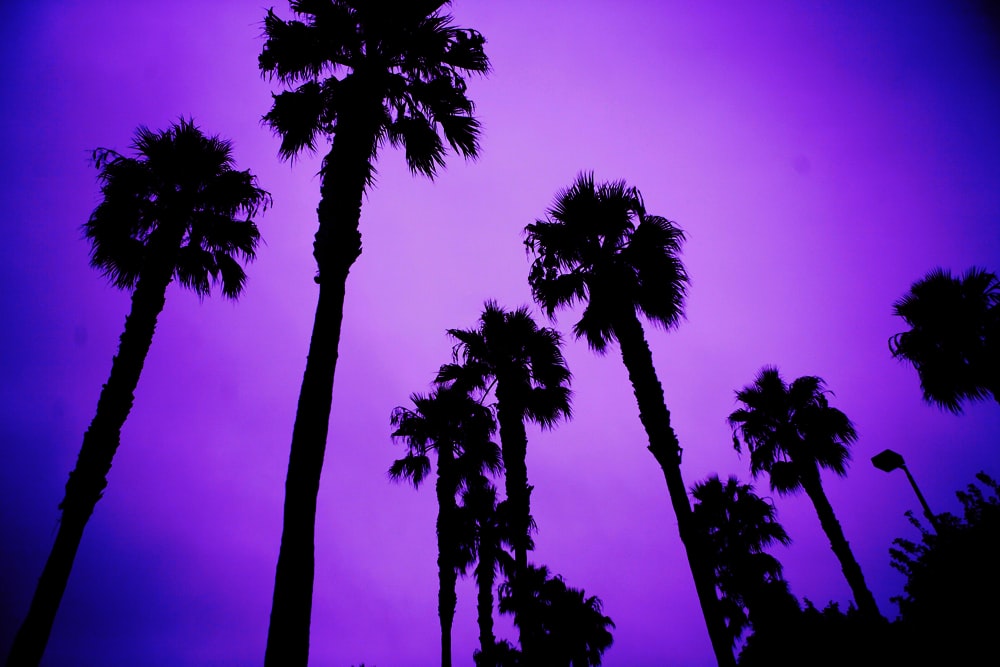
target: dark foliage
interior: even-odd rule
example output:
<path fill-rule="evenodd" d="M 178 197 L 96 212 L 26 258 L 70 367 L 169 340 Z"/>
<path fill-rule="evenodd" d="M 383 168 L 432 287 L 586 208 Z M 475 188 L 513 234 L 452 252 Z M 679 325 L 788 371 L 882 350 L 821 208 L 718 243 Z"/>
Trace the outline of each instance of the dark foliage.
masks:
<path fill-rule="evenodd" d="M 514 664 L 525 666 L 544 665 L 551 667 L 588 667 L 601 665 L 602 656 L 613 641 L 611 630 L 616 626 L 609 617 L 604 615 L 601 601 L 595 596 L 587 596 L 583 590 L 568 587 L 560 576 L 552 577 L 546 567 L 529 566 L 524 572 L 517 575 L 523 578 L 515 586 L 509 581 L 500 586 L 500 613 L 513 614 L 517 626 L 533 638 L 530 652 L 522 653 Z"/>
<path fill-rule="evenodd" d="M 921 532 L 919 541 L 897 538 L 890 552 L 893 566 L 907 577 L 903 595 L 893 598 L 900 608 L 899 625 L 913 658 L 928 664 L 978 664 L 988 656 L 996 654 L 995 637 L 998 615 L 995 604 L 1000 597 L 1000 568 L 996 557 L 1000 534 L 1000 484 L 981 471 L 977 476 L 978 482 L 957 493 L 963 508 L 962 516 L 947 514 L 936 515 L 938 533 L 926 528 L 910 514 L 911 523 Z"/>
<path fill-rule="evenodd" d="M 909 292 L 894 304 L 894 313 L 905 321 L 911 330 L 894 335 L 888 343 L 894 357 L 908 362 L 916 368 L 925 400 L 955 413 L 961 412 L 963 402 L 983 400 L 991 397 L 1000 403 L 1000 283 L 995 274 L 974 267 L 960 277 L 951 275 L 948 271 L 937 268 L 912 285 Z"/>
<path fill-rule="evenodd" d="M 770 502 L 756 495 L 750 484 L 740 484 L 737 478 L 731 477 L 724 483 L 715 475 L 693 487 L 692 492 L 695 502 L 693 509 L 695 523 L 704 536 L 713 565 L 716 586 L 733 644 L 752 626 L 765 625 L 784 608 L 799 609 L 782 576 L 781 563 L 764 549 L 777 544 L 788 545 L 791 541 L 784 529 L 777 521 L 775 508 Z"/>

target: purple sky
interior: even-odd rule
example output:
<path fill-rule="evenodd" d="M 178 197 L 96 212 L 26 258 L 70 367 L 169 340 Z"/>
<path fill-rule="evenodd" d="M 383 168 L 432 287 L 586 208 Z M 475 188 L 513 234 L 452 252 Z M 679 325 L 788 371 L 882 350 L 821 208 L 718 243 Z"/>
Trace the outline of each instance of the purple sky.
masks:
<path fill-rule="evenodd" d="M 956 511 L 955 495 L 980 469 L 1000 477 L 1000 407 L 986 402 L 957 417 L 922 404 L 916 372 L 890 358 L 886 340 L 903 327 L 890 306 L 932 267 L 1000 269 L 1000 42 L 982 17 L 948 2 L 728 3 L 456 1 L 456 23 L 482 31 L 495 72 L 469 88 L 485 127 L 482 159 L 470 165 L 454 158 L 435 184 L 409 175 L 401 155 L 385 150 L 361 217 L 365 251 L 351 273 L 318 521 L 311 664 L 422 667 L 438 660 L 434 492 L 390 484 L 384 472 L 403 447 L 390 443 L 389 413 L 427 385 L 451 351 L 445 328 L 473 326 L 487 297 L 512 307 L 531 302 L 521 233 L 583 169 L 640 187 L 649 211 L 673 219 L 689 234 L 683 257 L 692 278 L 687 321 L 674 333 L 646 329 L 684 453 L 683 473 L 689 486 L 713 472 L 748 477 L 748 461 L 734 453 L 726 417 L 736 407 L 734 395 L 765 364 L 777 364 L 786 378 L 820 374 L 861 434 L 848 478 L 825 477 L 825 487 L 883 613 L 894 618 L 903 579 L 890 565 L 888 547 L 896 536 L 915 537 L 902 512 L 918 507 L 903 474 L 875 471 L 867 459 L 888 446 L 904 454 L 933 509 Z M 0 250 L 0 576 L 0 653 L 5 656 L 54 537 L 62 489 L 110 366 L 130 301 L 91 270 L 80 228 L 100 198 L 88 151 L 100 145 L 125 151 L 138 124 L 161 130 L 182 115 L 234 142 L 238 166 L 251 169 L 275 201 L 260 223 L 265 242 L 239 305 L 170 289 L 106 493 L 89 525 L 49 645 L 46 665 L 254 665 L 262 661 L 278 543 L 288 446 L 316 297 L 312 256 L 319 160 L 279 163 L 276 140 L 259 122 L 275 89 L 257 73 L 264 7 L 251 1 L 5 2 L 0 10 L 3 102 L 0 129 L 4 242 Z M 529 428 L 528 470 L 539 531 L 532 559 L 602 599 L 617 628 L 606 666 L 710 665 L 712 655 L 661 474 L 649 452 L 618 350 L 601 359 L 570 339 L 565 352 L 574 377 L 576 419 L 550 433 Z M 775 499 L 793 545 L 777 552 L 795 594 L 845 606 L 850 592 L 805 495 Z M 469 666 L 477 635 L 473 584 L 461 581 L 454 639 L 457 666 Z M 514 639 L 507 620 L 497 630 Z"/>

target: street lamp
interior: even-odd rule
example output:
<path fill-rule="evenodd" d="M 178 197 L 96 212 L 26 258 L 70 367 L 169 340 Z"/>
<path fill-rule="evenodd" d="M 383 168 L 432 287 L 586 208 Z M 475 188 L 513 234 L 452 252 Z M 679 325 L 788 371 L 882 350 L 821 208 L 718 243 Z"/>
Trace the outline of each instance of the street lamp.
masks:
<path fill-rule="evenodd" d="M 902 456 L 891 449 L 887 449 L 872 457 L 871 461 L 875 467 L 883 471 L 888 472 L 898 469 L 902 469 L 905 473 L 924 511 L 924 514 L 930 522 L 936 532 L 940 532 L 935 516 L 931 511 L 926 500 L 920 491 L 912 475 L 908 469 Z"/>

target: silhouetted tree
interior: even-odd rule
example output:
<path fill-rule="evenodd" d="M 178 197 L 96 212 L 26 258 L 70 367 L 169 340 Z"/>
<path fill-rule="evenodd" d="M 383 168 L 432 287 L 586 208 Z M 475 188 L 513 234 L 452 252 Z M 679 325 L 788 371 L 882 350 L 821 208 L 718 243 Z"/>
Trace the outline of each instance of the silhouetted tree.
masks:
<path fill-rule="evenodd" d="M 499 448 L 489 439 L 496 428 L 491 410 L 470 397 L 466 392 L 452 388 L 439 387 L 429 396 L 411 395 L 414 409 L 398 407 L 392 412 L 393 438 L 404 440 L 408 448 L 407 454 L 393 463 L 388 473 L 392 480 L 406 479 L 418 488 L 430 473 L 429 451 L 434 450 L 437 456 L 436 494 L 439 508 L 437 521 L 439 581 L 439 611 L 442 633 L 441 643 L 442 667 L 451 667 L 451 636 L 456 604 L 456 584 L 458 572 L 467 566 L 471 556 L 461 554 L 463 547 L 456 494 L 467 486 L 469 480 L 482 478 L 484 470 L 498 472 L 501 466 Z"/>
<path fill-rule="evenodd" d="M 514 624 L 533 638 L 532 653 L 521 652 L 519 665 L 544 665 L 554 667 L 588 667 L 601 665 L 602 656 L 613 641 L 611 631 L 615 626 L 611 619 L 602 613 L 602 602 L 595 596 L 587 597 L 584 591 L 568 587 L 560 576 L 551 577 L 547 567 L 528 566 L 516 585 L 509 582 L 500 587 L 500 612 L 514 614 Z"/>
<path fill-rule="evenodd" d="M 736 393 L 736 397 L 744 406 L 730 414 L 728 421 L 734 432 L 734 447 L 741 452 L 741 438 L 750 453 L 750 466 L 754 479 L 762 473 L 768 473 L 771 488 L 781 494 L 791 494 L 803 490 L 812 502 L 861 612 L 875 619 L 880 616 L 874 597 L 865 582 L 862 571 L 853 554 L 822 486 L 820 468 L 825 468 L 845 477 L 850 456 L 849 446 L 857 440 L 856 429 L 844 413 L 828 404 L 823 379 L 813 376 L 800 377 L 788 385 L 781 377 L 777 368 L 766 366 L 759 373 L 754 382 Z"/>
<path fill-rule="evenodd" d="M 513 560 L 503 547 L 510 543 L 506 514 L 506 502 L 498 503 L 496 488 L 483 476 L 470 479 L 462 495 L 459 511 L 462 515 L 461 524 L 466 527 L 465 535 L 470 554 L 476 563 L 474 573 L 477 589 L 477 620 L 479 627 L 480 647 L 474 656 L 477 667 L 498 667 L 497 644 L 494 632 L 494 590 L 497 573 L 502 573 L 508 576 L 513 575 Z"/>
<path fill-rule="evenodd" d="M 525 460 L 527 447 L 525 420 L 533 421 L 543 428 L 552 428 L 561 418 L 569 418 L 571 411 L 570 375 L 561 351 L 561 337 L 555 330 L 537 326 L 525 307 L 509 311 L 488 300 L 476 329 L 450 329 L 448 334 L 456 340 L 453 363 L 442 366 L 437 381 L 484 394 L 494 387 L 498 422 L 504 466 L 508 516 L 515 557 L 514 583 L 527 565 L 527 554 L 530 544 L 530 491 Z M 522 650 L 530 639 L 521 635 Z"/>
<path fill-rule="evenodd" d="M 739 666 L 744 667 L 839 667 L 846 665 L 899 665 L 910 664 L 905 656 L 905 646 L 901 645 L 896 627 L 879 619 L 873 619 L 850 606 L 846 612 L 841 611 L 837 603 L 831 602 L 820 611 L 806 598 L 804 608 L 781 616 L 780 627 L 776 624 L 765 629 L 755 627 L 739 655 Z M 916 660 L 911 664 L 958 664 L 949 660 L 941 663 Z"/>
<path fill-rule="evenodd" d="M 931 664 L 977 664 L 995 654 L 996 602 L 1000 597 L 1000 570 L 997 566 L 996 545 L 1000 530 L 1000 484 L 981 471 L 977 476 L 978 484 L 956 493 L 964 509 L 960 517 L 945 513 L 936 516 L 938 532 L 928 530 L 909 513 L 911 522 L 921 533 L 919 542 L 898 538 L 890 551 L 893 566 L 906 576 L 903 595 L 892 598 L 899 606 L 903 643 L 913 661 Z"/>
<path fill-rule="evenodd" d="M 410 171 L 433 177 L 444 164 L 445 142 L 468 159 L 478 155 L 480 127 L 466 93 L 465 75 L 489 71 L 483 37 L 476 31 L 455 27 L 450 16 L 441 12 L 446 0 L 372 0 L 362 3 L 345 0 L 323 2 L 291 0 L 296 19 L 285 21 L 269 10 L 264 22 L 266 41 L 259 59 L 260 71 L 290 88 L 276 96 L 264 120 L 281 138 L 280 155 L 287 159 L 316 149 L 321 136 L 332 140 L 320 171 L 319 225 L 314 245 L 319 296 L 292 436 L 281 540 L 265 660 L 269 667 L 304 667 L 307 662 L 314 573 L 314 540 L 316 503 L 327 437 L 347 275 L 361 251 L 359 224 L 363 194 L 371 184 L 378 151 L 385 143 L 404 148 Z"/>
<path fill-rule="evenodd" d="M 114 286 L 132 292 L 131 306 L 107 383 L 102 388 L 93 420 L 85 434 L 77 462 L 67 482 L 58 532 L 28 612 L 11 650 L 7 665 L 37 665 L 41 659 L 86 525 L 107 484 L 107 475 L 120 442 L 121 430 L 132 407 L 134 394 L 165 298 L 167 287 L 174 280 L 204 298 L 214 283 L 219 285 L 224 296 L 235 300 L 242 293 L 246 276 L 239 262 L 253 260 L 260 235 L 252 218 L 269 204 L 269 197 L 249 171 L 236 171 L 230 143 L 217 137 L 206 137 L 192 120 L 181 120 L 160 133 L 140 126 L 133 141 L 134 158 L 104 148 L 93 151 L 94 166 L 99 170 L 103 199 L 84 226 L 85 237 L 91 242 L 91 266 L 101 270 Z"/>
<path fill-rule="evenodd" d="M 775 506 L 754 493 L 751 484 L 741 484 L 736 477 L 729 477 L 724 485 L 716 474 L 692 487 L 694 518 L 699 528 L 706 537 L 715 575 L 716 587 L 720 595 L 730 634 L 734 645 L 749 626 L 767 623 L 770 618 L 785 612 L 799 612 L 798 605 L 781 575 L 781 563 L 764 549 L 775 544 L 788 545 L 791 541 L 783 527 L 777 522 Z"/>
<path fill-rule="evenodd" d="M 910 330 L 893 336 L 888 343 L 894 357 L 909 362 L 916 368 L 925 400 L 956 413 L 962 412 L 962 402 L 983 400 L 991 397 L 1000 404 L 1000 283 L 995 274 L 974 267 L 960 277 L 954 277 L 947 271 L 937 268 L 912 285 L 909 292 L 894 304 L 894 312 L 910 326 Z"/>
<path fill-rule="evenodd" d="M 603 355 L 611 342 L 617 339 L 638 405 L 640 419 L 647 433 L 650 450 L 663 472 L 717 661 L 721 666 L 734 664 L 729 638 L 714 588 L 712 572 L 693 521 L 690 502 L 680 469 L 681 449 L 674 431 L 639 316 L 668 330 L 676 327 L 682 318 L 688 278 L 679 256 L 684 234 L 671 220 L 647 214 L 640 192 L 620 181 L 596 186 L 592 173 L 581 174 L 570 188 L 561 192 L 545 218 L 526 227 L 526 245 L 535 256 L 528 278 L 536 302 L 552 317 L 557 309 L 584 303 L 583 314 L 573 329 L 577 338 L 584 337 L 592 350 Z"/>

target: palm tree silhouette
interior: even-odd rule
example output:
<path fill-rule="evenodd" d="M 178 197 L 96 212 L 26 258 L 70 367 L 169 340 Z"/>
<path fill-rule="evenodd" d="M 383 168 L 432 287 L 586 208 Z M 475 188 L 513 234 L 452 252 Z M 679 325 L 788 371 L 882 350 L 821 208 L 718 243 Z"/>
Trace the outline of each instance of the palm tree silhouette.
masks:
<path fill-rule="evenodd" d="M 529 656 L 522 654 L 522 664 L 558 667 L 596 667 L 602 664 L 602 656 L 614 641 L 610 630 L 616 627 L 610 617 L 604 615 L 600 599 L 595 596 L 587 596 L 583 590 L 568 587 L 561 576 L 551 576 L 547 567 L 531 565 L 521 574 L 522 582 L 513 586 L 511 581 L 501 586 L 500 610 L 504 613 L 513 613 L 516 624 L 524 635 L 526 630 L 534 639 L 533 653 Z"/>
<path fill-rule="evenodd" d="M 510 577 L 513 573 L 513 560 L 503 547 L 510 544 L 506 502 L 497 502 L 497 489 L 482 475 L 477 478 L 471 478 L 462 494 L 459 511 L 462 515 L 461 523 L 466 529 L 465 537 L 468 552 L 476 562 L 474 573 L 477 589 L 477 621 L 479 628 L 480 647 L 474 656 L 477 667 L 496 667 L 498 660 L 496 638 L 494 632 L 494 590 L 497 574 L 502 573 Z"/>
<path fill-rule="evenodd" d="M 744 405 L 727 418 L 734 433 L 734 447 L 741 452 L 741 439 L 749 451 L 751 472 L 755 478 L 763 472 L 769 473 L 770 487 L 782 495 L 804 491 L 812 502 L 861 612 L 873 619 L 881 617 L 873 595 L 865 583 L 862 571 L 853 554 L 822 486 L 820 468 L 825 468 L 845 477 L 850 456 L 849 446 L 857 440 L 856 429 L 844 413 L 828 404 L 824 382 L 820 377 L 804 376 L 787 385 L 775 367 L 765 366 L 752 383 L 736 393 L 737 399 Z"/>
<path fill-rule="evenodd" d="M 451 329 L 447 333 L 457 341 L 454 351 L 454 362 L 441 367 L 437 381 L 469 391 L 479 391 L 484 397 L 494 386 L 497 415 L 505 474 L 505 487 L 515 562 L 514 583 L 527 566 L 527 553 L 531 543 L 530 494 L 526 465 L 527 439 L 525 421 L 530 420 L 545 428 L 551 428 L 560 420 L 571 416 L 570 374 L 561 351 L 561 337 L 554 329 L 538 327 L 525 306 L 508 312 L 493 301 L 487 301 L 477 327 L 471 330 Z M 521 633 L 521 647 L 527 653 L 524 641 L 531 641 Z"/>
<path fill-rule="evenodd" d="M 285 160 L 316 149 L 321 136 L 331 137 L 331 146 L 322 163 L 314 254 L 317 265 L 318 301 L 294 425 L 286 486 L 282 536 L 277 566 L 265 661 L 270 667 L 307 664 L 314 571 L 314 547 L 316 503 L 327 438 L 347 276 L 362 247 L 359 223 L 363 195 L 372 182 L 377 154 L 386 143 L 403 148 L 410 170 L 433 178 L 444 163 L 445 141 L 467 159 L 478 155 L 480 127 L 467 94 L 463 75 L 488 72 L 489 62 L 483 51 L 484 39 L 478 32 L 453 26 L 451 17 L 441 12 L 446 0 L 374 0 L 363 3 L 341 0 L 320 3 L 292 0 L 291 7 L 297 18 L 286 22 L 269 9 L 264 24 L 266 39 L 258 64 L 263 73 L 290 88 L 276 96 L 264 120 L 281 138 L 280 154 Z"/>
<path fill-rule="evenodd" d="M 962 412 L 961 402 L 983 400 L 991 396 L 1000 404 L 1000 283 L 995 274 L 973 267 L 960 277 L 953 277 L 949 271 L 937 268 L 912 285 L 909 292 L 894 304 L 894 313 L 905 320 L 911 330 L 894 335 L 888 343 L 895 358 L 907 361 L 916 368 L 925 400 L 955 413 Z"/>
<path fill-rule="evenodd" d="M 501 465 L 499 449 L 490 439 L 496 427 L 491 411 L 459 389 L 440 387 L 428 396 L 411 395 L 414 409 L 398 407 L 392 412 L 393 438 L 404 440 L 408 448 L 407 454 L 393 463 L 389 471 L 390 478 L 396 481 L 406 479 L 418 488 L 430 473 L 428 451 L 435 450 L 437 457 L 436 493 L 439 509 L 437 520 L 439 583 L 439 613 L 442 631 L 442 667 L 450 667 L 452 661 L 451 648 L 451 634 L 457 599 L 456 586 L 458 571 L 465 569 L 471 557 L 462 553 L 463 543 L 456 494 L 468 485 L 468 480 L 482 477 L 485 470 L 499 472 Z"/>
<path fill-rule="evenodd" d="M 107 383 L 102 388 L 94 417 L 84 436 L 77 462 L 67 482 L 58 532 L 26 617 L 16 637 L 7 665 L 37 665 L 41 659 L 86 525 L 107 484 L 107 475 L 120 442 L 121 430 L 132 407 L 134 394 L 165 298 L 167 287 L 174 280 L 204 298 L 217 283 L 225 297 L 236 300 L 243 291 L 246 276 L 240 262 L 253 260 L 260 235 L 252 218 L 271 202 L 249 171 L 236 171 L 230 141 L 205 136 L 192 120 L 180 120 L 165 131 L 155 132 L 140 126 L 133 141 L 134 158 L 103 148 L 93 151 L 93 163 L 98 170 L 103 198 L 83 228 L 91 246 L 91 266 L 101 270 L 114 286 L 132 292 L 131 305 Z"/>
<path fill-rule="evenodd" d="M 682 319 L 688 276 L 678 256 L 684 235 L 676 225 L 665 218 L 647 214 L 640 192 L 621 181 L 595 185 L 593 173 L 584 173 L 567 189 L 560 193 L 545 219 L 526 226 L 526 246 L 535 256 L 528 278 L 535 299 L 552 319 L 556 310 L 580 302 L 585 304 L 581 319 L 572 327 L 577 338 L 584 337 L 593 351 L 603 355 L 611 342 L 617 339 L 638 405 L 640 418 L 648 437 L 650 450 L 663 472 L 718 665 L 735 665 L 703 544 L 693 523 L 691 507 L 680 469 L 681 451 L 639 317 L 670 330 Z"/>
<path fill-rule="evenodd" d="M 771 503 L 755 494 L 751 485 L 741 484 L 737 478 L 730 476 L 724 484 L 715 474 L 692 488 L 694 520 L 707 539 L 713 562 L 716 584 L 734 645 L 750 625 L 764 621 L 775 613 L 777 604 L 783 602 L 787 613 L 800 611 L 782 576 L 780 561 L 764 550 L 775 544 L 789 545 L 791 541 L 785 530 L 777 521 L 775 508 Z"/>

